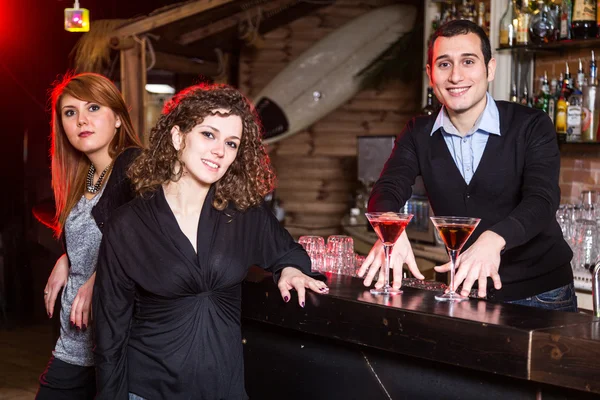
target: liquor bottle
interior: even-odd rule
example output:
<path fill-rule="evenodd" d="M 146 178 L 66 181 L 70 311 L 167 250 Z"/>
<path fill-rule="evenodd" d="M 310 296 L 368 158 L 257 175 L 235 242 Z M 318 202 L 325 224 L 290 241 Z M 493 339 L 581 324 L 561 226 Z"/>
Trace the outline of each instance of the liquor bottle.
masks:
<path fill-rule="evenodd" d="M 529 26 L 529 36 L 532 43 L 538 45 L 553 42 L 557 40 L 557 36 L 556 23 L 549 5 L 543 0 L 537 0 L 537 9 L 531 18 L 531 22 Z"/>
<path fill-rule="evenodd" d="M 573 80 L 570 71 L 569 66 L 567 62 L 565 62 L 565 67 L 564 80 L 567 84 L 567 88 L 568 92 L 567 99 L 573 91 L 574 89 Z"/>
<path fill-rule="evenodd" d="M 571 34 L 572 6 L 572 0 L 562 0 L 561 8 L 560 29 L 560 37 L 559 35 L 560 40 L 567 40 L 572 38 Z"/>
<path fill-rule="evenodd" d="M 581 58 L 579 58 L 578 63 L 577 84 L 578 89 L 583 92 L 583 90 L 586 85 L 585 74 L 583 68 L 583 64 Z"/>
<path fill-rule="evenodd" d="M 556 94 L 557 86 L 557 82 L 556 78 L 553 78 L 550 85 L 548 96 L 548 110 L 547 112 L 549 116 L 553 123 L 555 123 L 556 109 L 556 104 L 557 98 Z M 545 71 L 545 76 L 547 76 L 546 73 Z"/>
<path fill-rule="evenodd" d="M 600 32 L 600 13 L 597 12 L 597 17 L 596 17 L 598 32 Z M 600 0 L 598 0 L 597 3 L 597 11 L 600 10 Z"/>
<path fill-rule="evenodd" d="M 517 88 L 515 83 L 513 83 L 512 86 L 510 97 L 510 101 L 513 102 L 518 103 L 518 97 Z"/>
<path fill-rule="evenodd" d="M 427 116 L 434 114 L 436 110 L 434 105 L 433 102 L 434 93 L 433 92 L 433 88 L 429 87 L 427 89 L 427 95 L 426 104 L 424 108 L 422 110 L 422 115 L 429 115 Z"/>
<path fill-rule="evenodd" d="M 515 0 L 512 0 L 508 2 L 507 8 L 502 17 L 500 23 L 500 28 L 499 32 L 500 36 L 500 47 L 513 47 L 516 43 L 516 34 L 517 28 L 514 23 L 515 17 Z"/>
<path fill-rule="evenodd" d="M 477 24 L 483 29 L 487 32 L 486 17 L 486 7 L 484 2 L 480 1 L 477 6 Z"/>
<path fill-rule="evenodd" d="M 551 10 L 553 17 L 555 21 L 555 25 L 557 32 L 556 34 L 558 38 L 560 32 L 561 10 L 561 1 L 563 0 L 550 0 L 550 2 L 549 6 Z"/>
<path fill-rule="evenodd" d="M 568 94 L 567 81 L 565 78 L 562 83 L 562 86 L 560 94 L 556 103 L 556 109 L 555 126 L 557 134 L 557 138 L 559 143 L 565 143 L 567 136 L 567 120 Z"/>
<path fill-rule="evenodd" d="M 531 16 L 529 6 L 529 0 L 521 0 L 521 7 L 520 11 L 517 16 L 518 20 L 517 35 L 517 44 L 522 45 L 529 45 L 529 32 L 530 18 Z"/>
<path fill-rule="evenodd" d="M 568 98 L 567 113 L 567 142 L 581 142 L 581 135 L 583 99 L 583 95 L 579 87 L 575 87 Z"/>
<path fill-rule="evenodd" d="M 541 87 L 540 91 L 536 97 L 535 108 L 541 109 L 546 113 L 550 115 L 549 109 L 550 103 L 550 88 L 549 86 L 547 73 L 545 70 L 541 83 Z M 553 119 L 553 116 L 550 118 Z"/>
<path fill-rule="evenodd" d="M 523 88 L 523 93 L 519 101 L 520 104 L 530 107 L 534 106 L 533 105 L 531 101 L 531 99 L 529 95 L 529 91 L 527 85 L 525 84 Z"/>
<path fill-rule="evenodd" d="M 572 29 L 572 34 L 574 39 L 584 39 L 596 37 L 597 33 L 597 21 L 596 23 L 597 5 L 596 0 L 574 0 L 573 4 L 572 23 L 571 25 Z"/>
<path fill-rule="evenodd" d="M 599 124 L 600 116 L 598 104 L 598 87 L 597 70 L 594 51 L 592 51 L 592 57 L 590 62 L 589 79 L 587 84 L 584 88 L 583 93 L 582 141 L 587 142 L 595 142 L 597 139 L 597 132 Z"/>
<path fill-rule="evenodd" d="M 556 87 L 556 91 L 554 92 L 554 96 L 557 100 L 560 96 L 561 90 L 562 90 L 562 86 L 564 79 L 564 73 L 562 72 L 560 72 Z"/>

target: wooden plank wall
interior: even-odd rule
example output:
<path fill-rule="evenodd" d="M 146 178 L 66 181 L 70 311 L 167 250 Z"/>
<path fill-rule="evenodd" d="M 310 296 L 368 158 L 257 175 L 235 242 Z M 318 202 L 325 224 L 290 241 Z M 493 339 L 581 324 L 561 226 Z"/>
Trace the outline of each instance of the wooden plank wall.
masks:
<path fill-rule="evenodd" d="M 286 213 L 285 226 L 294 237 L 309 234 L 325 236 L 341 232 L 341 220 L 352 205 L 357 186 L 357 135 L 397 135 L 407 121 L 422 107 L 420 81 L 408 84 L 394 83 L 382 90 L 365 90 L 338 109 L 304 131 L 271 145 L 269 150 L 278 178 L 276 196 L 281 199 Z M 343 0 L 266 34 L 257 47 L 246 46 L 242 51 L 240 62 L 240 90 L 252 99 L 278 72 L 317 41 L 354 18 L 375 8 L 397 2 L 376 0 Z M 420 61 L 423 55 L 417 54 L 413 58 Z"/>

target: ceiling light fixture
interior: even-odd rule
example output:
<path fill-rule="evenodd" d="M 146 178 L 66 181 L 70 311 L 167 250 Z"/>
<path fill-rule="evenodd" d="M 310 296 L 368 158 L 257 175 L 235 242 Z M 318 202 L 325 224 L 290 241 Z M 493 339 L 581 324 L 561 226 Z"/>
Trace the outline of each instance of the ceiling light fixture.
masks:
<path fill-rule="evenodd" d="M 84 8 L 79 8 L 79 0 L 75 0 L 73 8 L 65 8 L 64 13 L 64 26 L 66 31 L 73 32 L 88 32 L 90 28 L 89 17 L 89 10 Z"/>

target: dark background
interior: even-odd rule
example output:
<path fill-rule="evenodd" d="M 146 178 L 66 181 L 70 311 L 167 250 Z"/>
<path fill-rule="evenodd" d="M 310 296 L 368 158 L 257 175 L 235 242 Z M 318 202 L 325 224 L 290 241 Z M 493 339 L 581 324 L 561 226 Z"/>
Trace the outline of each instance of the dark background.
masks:
<path fill-rule="evenodd" d="M 31 256 L 33 251 L 30 242 L 36 242 L 31 236 L 31 227 L 35 225 L 31 212 L 32 207 L 45 199 L 51 199 L 49 150 L 50 116 L 47 98 L 49 89 L 54 81 L 72 67 L 69 53 L 82 34 L 66 32 L 63 27 L 64 9 L 73 7 L 74 0 L 0 0 L 0 111 L 2 126 L 0 133 L 0 230 L 1 236 L 0 257 L 4 257 L 4 272 L 0 261 L 0 305 L 11 316 L 18 319 L 31 317 L 34 313 L 33 291 L 45 283 L 50 266 L 39 266 L 32 262 Z M 164 0 L 80 0 L 80 7 L 89 9 L 91 22 L 99 19 L 128 18 L 145 15 L 158 8 L 175 2 Z M 24 162 L 24 133 L 28 133 L 27 162 Z M 2 309 L 0 309 L 0 326 L 2 323 Z"/>

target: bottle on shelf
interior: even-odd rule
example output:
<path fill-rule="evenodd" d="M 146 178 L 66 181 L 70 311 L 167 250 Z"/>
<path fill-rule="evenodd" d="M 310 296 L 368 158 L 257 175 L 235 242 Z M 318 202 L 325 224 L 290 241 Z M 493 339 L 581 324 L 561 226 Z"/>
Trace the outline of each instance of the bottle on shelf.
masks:
<path fill-rule="evenodd" d="M 574 90 L 574 86 L 572 77 L 568 63 L 569 62 L 565 62 L 565 66 L 564 81 L 566 81 L 567 85 L 568 94 L 567 99 L 573 91 Z"/>
<path fill-rule="evenodd" d="M 424 108 L 422 110 L 422 115 L 431 115 L 435 113 L 436 112 L 436 108 L 434 104 L 434 97 L 433 88 L 429 87 L 427 89 L 427 95 L 426 104 Z"/>
<path fill-rule="evenodd" d="M 551 119 L 554 119 L 553 112 L 554 114 L 554 104 L 552 104 L 552 111 L 550 111 L 550 102 L 551 98 L 550 91 L 550 85 L 549 87 L 547 72 L 545 71 L 541 81 L 541 86 L 540 91 L 536 97 L 535 107 L 542 110 L 549 115 L 551 115 Z"/>
<path fill-rule="evenodd" d="M 521 7 L 520 11 L 517 16 L 517 45 L 529 45 L 529 33 L 530 17 L 531 17 L 529 5 L 529 0 L 521 0 Z"/>
<path fill-rule="evenodd" d="M 553 92 L 555 99 L 558 99 L 560 95 L 562 89 L 562 85 L 564 80 L 564 74 L 562 71 L 559 75 L 555 89 L 555 91 Z"/>
<path fill-rule="evenodd" d="M 572 0 L 562 0 L 561 8 L 560 27 L 560 34 L 559 36 L 560 40 L 567 40 L 572 38 L 571 34 L 572 12 Z"/>
<path fill-rule="evenodd" d="M 582 141 L 587 142 L 595 142 L 597 139 L 597 133 L 599 124 L 598 89 L 597 69 L 596 64 L 594 51 L 592 50 L 591 59 L 589 69 L 589 79 L 583 90 L 582 128 Z"/>
<path fill-rule="evenodd" d="M 578 83 L 574 88 L 572 85 L 572 79 L 570 79 L 571 91 L 570 95 L 567 98 L 567 142 L 581 142 L 581 136 L 582 110 L 583 102 L 583 96 Z M 568 68 L 568 64 L 566 64 L 566 76 L 570 76 Z"/>
<path fill-rule="evenodd" d="M 579 90 L 583 92 L 583 90 L 587 83 L 586 84 L 585 72 L 584 74 L 583 64 L 581 58 L 579 58 L 578 63 L 578 71 L 577 75 L 576 84 Z"/>
<path fill-rule="evenodd" d="M 516 83 L 513 82 L 511 90 L 510 99 L 511 103 L 512 102 L 518 103 L 519 102 L 517 90 Z"/>
<path fill-rule="evenodd" d="M 556 41 L 558 36 L 558 32 L 555 19 L 549 5 L 543 0 L 537 0 L 537 9 L 531 18 L 531 21 L 529 27 L 529 38 L 532 43 L 538 45 L 550 43 Z"/>
<path fill-rule="evenodd" d="M 573 39 L 585 39 L 597 37 L 597 0 L 574 0 L 573 3 L 571 30 Z"/>
<path fill-rule="evenodd" d="M 561 10 L 561 1 L 563 0 L 550 0 L 549 5 L 551 11 L 554 19 L 557 32 L 556 35 L 559 36 L 560 32 Z"/>
<path fill-rule="evenodd" d="M 510 0 L 500 22 L 499 35 L 499 42 L 500 47 L 511 47 L 516 45 L 517 26 L 515 26 L 515 8 L 516 10 L 515 0 Z"/>
<path fill-rule="evenodd" d="M 520 99 L 519 98 L 519 103 L 526 106 L 531 107 L 533 106 L 527 85 L 526 83 L 523 88 L 523 93 Z"/>
<path fill-rule="evenodd" d="M 568 79 L 563 79 L 560 93 L 556 102 L 555 126 L 557 134 L 557 138 L 559 143 L 566 143 L 567 133 L 567 116 L 568 98 L 569 94 L 567 84 L 568 86 Z"/>

